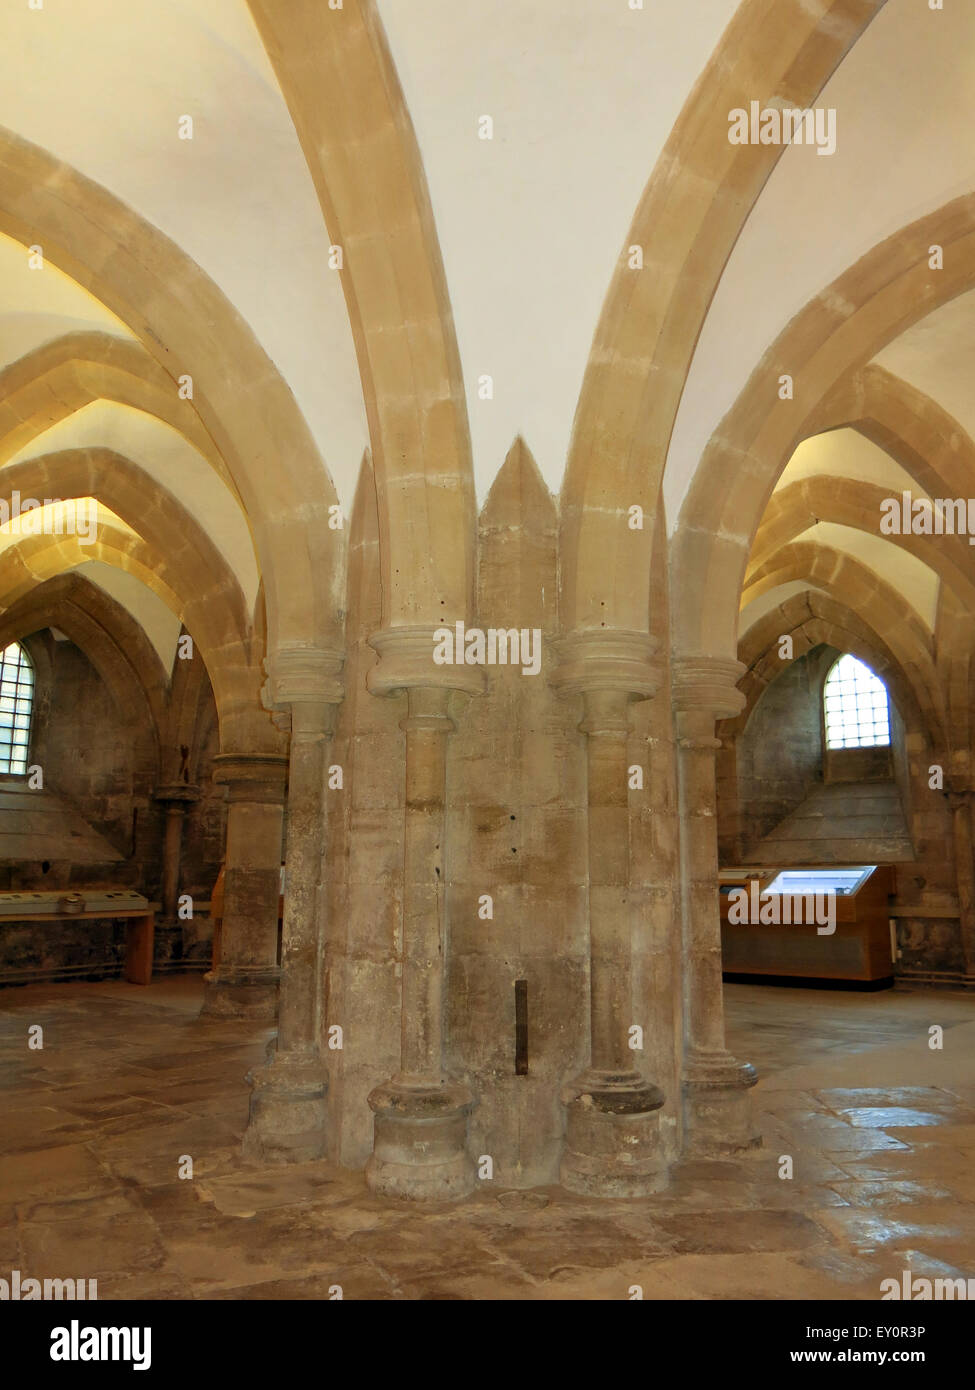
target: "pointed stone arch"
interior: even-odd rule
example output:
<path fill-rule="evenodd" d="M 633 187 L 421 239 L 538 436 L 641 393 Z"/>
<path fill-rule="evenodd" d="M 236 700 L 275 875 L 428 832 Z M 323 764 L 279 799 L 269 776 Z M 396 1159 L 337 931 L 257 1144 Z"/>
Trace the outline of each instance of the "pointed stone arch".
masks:
<path fill-rule="evenodd" d="M 814 590 L 791 597 L 754 624 L 739 642 L 738 658 L 747 668 L 739 683 L 739 688 L 746 697 L 745 706 L 735 718 L 718 722 L 718 732 L 722 738 L 736 738 L 744 731 L 758 701 L 771 683 L 781 675 L 785 666 L 778 652 L 780 638 L 790 636 L 793 644 L 793 659 L 797 659 L 818 645 L 825 644 L 862 659 L 891 690 L 895 703 L 907 721 L 925 726 L 922 703 L 927 701 L 927 691 L 913 684 L 914 672 L 903 667 L 897 657 L 873 626 L 849 606 Z"/>
<path fill-rule="evenodd" d="M 190 610 L 203 604 L 224 610 L 229 632 L 233 632 L 247 655 L 250 651 L 250 630 L 245 601 L 236 577 L 208 534 L 177 498 L 131 460 L 109 448 L 77 448 L 41 455 L 4 468 L 0 476 L 4 490 L 37 500 L 56 498 L 63 501 L 91 496 L 101 501 L 137 533 L 161 559 L 160 571 L 180 578 L 173 586 Z"/>
<path fill-rule="evenodd" d="M 871 362 L 861 370 L 845 375 L 826 395 L 810 421 L 810 434 L 847 427 L 855 430 L 894 458 L 930 496 L 967 496 L 975 473 L 975 442 L 958 421 L 928 395 L 877 364 Z"/>
<path fill-rule="evenodd" d="M 158 778 L 162 730 L 166 719 L 168 680 L 157 654 L 138 623 L 115 600 L 79 575 L 65 574 L 45 582 L 0 614 L 0 647 L 48 627 L 60 629 L 88 658 L 114 699 L 117 708 L 149 742 L 149 769 Z"/>
<path fill-rule="evenodd" d="M 796 315 L 754 370 L 747 385 L 709 440 L 684 503 L 672 545 L 674 580 L 675 644 L 681 652 L 731 656 L 736 646 L 738 600 L 753 538 L 781 471 L 799 443 L 813 432 L 816 412 L 829 391 L 876 355 L 885 345 L 925 315 L 975 285 L 975 194 L 968 194 L 905 227 L 867 253 Z M 929 269 L 927 248 L 934 242 L 945 246 L 945 268 L 937 272 Z M 794 400 L 779 400 L 776 383 L 784 372 L 796 382 Z"/>
<path fill-rule="evenodd" d="M 328 506 L 337 504 L 336 493 L 309 429 L 286 383 L 235 308 L 206 274 L 168 238 L 105 189 L 58 158 L 7 129 L 0 129 L 0 231 L 25 245 L 40 244 L 47 259 L 89 291 L 134 332 L 174 384 L 183 372 L 194 377 L 194 406 L 228 468 L 249 517 L 266 589 L 271 646 L 276 650 L 319 648 L 342 650 L 341 604 L 344 563 L 343 532 L 328 528 Z M 275 487 L 267 488 L 268 471 L 273 471 Z"/>
<path fill-rule="evenodd" d="M 943 763 L 948 757 L 943 728 L 932 717 L 928 692 L 916 669 L 904 664 L 859 609 L 849 606 L 843 594 L 833 597 L 813 588 L 789 597 L 753 624 L 739 641 L 739 660 L 746 669 L 737 686 L 746 700 L 736 717 L 717 722 L 716 733 L 722 744 L 717 754 L 718 780 L 723 792 L 719 798 L 719 837 L 724 855 L 736 863 L 748 860 L 749 823 L 741 808 L 738 768 L 741 739 L 762 697 L 789 669 L 793 663 L 823 647 L 854 656 L 865 663 L 887 687 L 891 701 L 903 723 L 906 740 Z M 910 833 L 916 851 L 927 836 L 916 823 Z M 790 638 L 792 659 L 782 657 L 781 639 Z M 828 670 L 818 670 L 820 703 Z"/>
<path fill-rule="evenodd" d="M 836 523 L 872 535 L 879 535 L 880 505 L 890 495 L 889 491 L 875 484 L 829 475 L 813 475 L 773 493 L 755 538 L 744 583 L 745 591 L 777 552 L 818 522 Z M 913 555 L 933 570 L 975 610 L 975 555 L 963 535 L 924 536 L 909 534 L 885 535 L 885 540 Z"/>
<path fill-rule="evenodd" d="M 208 604 L 206 597 L 185 588 L 185 578 L 165 557 L 132 532 L 102 521 L 94 541 L 84 545 L 77 536 L 24 535 L 0 554 L 0 602 L 9 607 L 46 581 L 97 559 L 131 574 L 157 594 L 194 634 L 208 668 L 220 719 L 221 738 L 224 751 L 279 751 L 280 738 L 260 703 L 260 672 L 246 663 L 238 634 L 229 626 L 226 606 Z"/>
<path fill-rule="evenodd" d="M 684 106 L 641 198 L 625 244 L 644 247 L 644 269 L 630 270 L 625 248 L 619 258 L 597 327 L 576 412 L 562 495 L 562 547 L 565 629 L 611 626 L 645 631 L 653 526 L 669 441 L 697 339 L 720 276 L 744 224 L 782 152 L 782 147 L 731 145 L 726 114 L 756 98 L 808 107 L 882 6 L 885 0 L 746 0 L 738 8 L 713 55 Z M 642 532 L 626 530 L 626 511 L 630 505 L 640 505 L 648 519 Z"/>
<path fill-rule="evenodd" d="M 332 240 L 343 248 L 342 281 L 359 362 L 379 504 L 384 628 L 422 625 L 468 617 L 474 610 L 476 520 L 470 439 L 459 354 L 432 207 L 413 128 L 374 0 L 349 0 L 334 10 L 314 0 L 248 0 L 297 130 Z M 387 644 L 381 659 L 386 668 L 397 659 Z"/>
<path fill-rule="evenodd" d="M 44 432 L 97 399 L 121 404 L 156 418 L 180 433 L 211 465 L 239 503 L 236 487 L 221 455 L 189 400 L 181 399 L 172 379 L 142 345 L 104 332 L 83 331 L 66 334 L 33 350 L 0 371 L 0 464 L 4 464 Z"/>
<path fill-rule="evenodd" d="M 883 632 L 885 642 L 903 671 L 909 675 L 920 706 L 930 727 L 937 730 L 942 744 L 946 746 L 946 725 L 943 693 L 935 663 L 933 638 L 906 600 L 867 566 L 849 555 L 818 544 L 798 542 L 782 547 L 768 563 L 750 591 L 753 598 L 787 583 L 803 581 L 864 613 L 871 613 L 873 630 Z"/>

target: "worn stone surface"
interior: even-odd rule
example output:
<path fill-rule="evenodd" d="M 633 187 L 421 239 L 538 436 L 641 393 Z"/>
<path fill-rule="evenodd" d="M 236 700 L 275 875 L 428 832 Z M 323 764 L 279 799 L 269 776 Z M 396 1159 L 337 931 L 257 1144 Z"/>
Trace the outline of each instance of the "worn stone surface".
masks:
<path fill-rule="evenodd" d="M 416 1204 L 372 1196 L 359 1172 L 325 1161 L 268 1167 L 242 1161 L 238 1146 L 247 1116 L 246 1070 L 262 1057 L 268 1032 L 256 1025 L 199 1018 L 200 982 L 173 978 L 142 989 L 119 982 L 29 987 L 0 997 L 0 1084 L 5 1120 L 0 1146 L 0 1255 L 11 1268 L 98 1278 L 100 1298 L 329 1299 L 339 1285 L 346 1300 L 627 1299 L 636 1283 L 647 1299 L 878 1299 L 881 1279 L 930 1264 L 965 1275 L 975 1234 L 975 1083 L 969 1001 L 962 995 L 892 994 L 867 998 L 727 986 L 729 1039 L 758 1059 L 764 1075 L 754 1093 L 765 1147 L 752 1157 L 685 1160 L 674 1166 L 667 1190 L 635 1201 L 575 1196 L 555 1185 L 515 1191 L 496 1178 L 459 1203 Z M 911 1053 L 934 1005 L 953 1044 L 939 1060 L 938 1078 L 901 1084 L 888 1078 Z M 26 1023 L 46 1026 L 44 1051 L 26 1051 Z M 858 1139 L 878 1134 L 894 1139 L 891 1148 L 858 1148 Z M 783 1152 L 795 1159 L 792 1179 L 778 1177 Z M 177 1177 L 182 1156 L 193 1157 L 193 1178 Z"/>

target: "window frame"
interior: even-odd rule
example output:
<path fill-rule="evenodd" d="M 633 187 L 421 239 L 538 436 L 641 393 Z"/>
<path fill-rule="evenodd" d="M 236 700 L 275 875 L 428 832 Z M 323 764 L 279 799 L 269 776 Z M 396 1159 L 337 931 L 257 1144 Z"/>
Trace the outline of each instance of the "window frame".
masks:
<path fill-rule="evenodd" d="M 0 650 L 0 777 L 27 777 L 30 765 L 30 752 L 36 694 L 36 670 L 24 643 L 14 640 Z M 7 711 L 2 707 L 5 700 L 13 700 L 13 710 Z M 15 648 L 18 654 L 15 664 L 7 655 Z M 14 741 L 14 733 L 25 733 L 24 741 Z M 5 685 L 13 685 L 13 694 L 4 694 Z M 14 752 L 22 749 L 22 755 L 15 758 Z M 24 671 L 29 674 L 26 681 L 21 678 Z M 14 671 L 12 679 L 7 673 L 12 667 Z M 26 712 L 18 707 L 26 702 Z M 4 722 L 8 714 L 11 721 L 9 725 Z M 26 719 L 26 724 L 16 721 Z"/>
<path fill-rule="evenodd" d="M 828 755 L 866 749 L 892 749 L 891 699 L 887 685 L 865 661 L 849 651 L 840 654 L 831 664 L 824 677 L 820 700 L 824 753 Z M 871 687 L 857 689 L 854 682 L 853 701 L 854 726 L 844 722 L 843 727 L 847 730 L 852 727 L 856 728 L 857 741 L 831 744 L 829 710 L 827 704 L 830 683 L 839 665 L 847 659 L 854 661 L 884 691 L 886 735 L 883 740 L 864 741 L 863 731 L 868 722 L 875 730 L 879 721 L 875 717 L 877 706 L 875 702 L 867 706 L 874 717 L 866 720 L 861 715 L 861 700 L 866 705 L 865 696 L 871 691 Z M 839 676 L 839 680 L 851 678 Z M 843 692 L 838 693 L 843 699 Z"/>

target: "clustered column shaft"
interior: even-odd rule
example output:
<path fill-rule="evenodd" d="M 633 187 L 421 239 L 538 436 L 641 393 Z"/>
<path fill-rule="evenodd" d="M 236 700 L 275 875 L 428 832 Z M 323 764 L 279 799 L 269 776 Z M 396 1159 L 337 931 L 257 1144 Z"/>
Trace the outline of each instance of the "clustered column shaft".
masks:
<path fill-rule="evenodd" d="M 617 692 L 596 691 L 584 696 L 586 714 L 580 729 L 587 734 L 590 962 L 591 1069 L 607 1073 L 632 1073 L 632 1054 L 627 1045 L 627 1029 L 632 1011 L 631 925 L 628 904 L 630 859 L 627 779 L 628 697 Z"/>
<path fill-rule="evenodd" d="M 443 1048 L 443 990 L 447 947 L 445 901 L 448 862 L 446 832 L 448 737 L 455 727 L 448 713 L 452 691 L 478 695 L 484 688 L 484 671 L 472 666 L 437 667 L 433 661 L 433 629 L 421 626 L 383 630 L 369 639 L 381 658 L 369 677 L 369 689 L 376 695 L 407 695 L 407 713 L 400 726 L 405 735 L 404 838 L 403 874 L 401 1048 L 399 1072 L 370 1093 L 368 1100 L 374 1115 L 374 1148 L 366 1169 L 367 1183 L 374 1192 L 400 1197 L 441 1199 L 462 1196 L 474 1188 L 474 1165 L 467 1149 L 468 1116 L 475 1102 L 470 1088 L 445 1075 Z"/>
<path fill-rule="evenodd" d="M 272 663 L 266 696 L 276 708 L 290 708 L 291 722 L 284 910 L 281 957 L 281 989 L 278 1032 L 267 1064 L 251 1073 L 250 1115 L 244 1142 L 245 1155 L 268 1162 L 301 1162 L 323 1157 L 327 1150 L 327 1079 L 321 1049 L 322 956 L 327 930 L 323 884 L 327 854 L 327 756 L 335 705 L 342 696 L 338 676 L 342 661 L 338 654 L 313 649 L 281 652 Z"/>
<path fill-rule="evenodd" d="M 590 997 L 590 1062 L 586 1070 L 562 1091 L 566 1110 L 566 1135 L 561 1166 L 561 1182 L 572 1191 L 593 1195 L 636 1196 L 655 1191 L 667 1183 L 659 1132 L 659 1112 L 664 1103 L 664 1093 L 637 1071 L 628 1039 L 633 1017 L 633 938 L 642 906 L 634 894 L 631 879 L 628 767 L 629 703 L 653 695 L 658 683 L 652 661 L 655 645 L 647 633 L 598 630 L 573 634 L 559 643 L 560 666 L 553 683 L 566 696 L 582 694 L 584 715 L 580 728 L 587 740 Z"/>
<path fill-rule="evenodd" d="M 409 714 L 400 724 L 406 735 L 406 787 L 405 798 L 401 1080 L 440 1083 L 442 1064 L 443 977 L 445 948 L 445 897 L 444 868 L 446 761 L 447 738 L 455 727 L 447 714 L 448 691 L 415 689 L 409 692 Z"/>
<path fill-rule="evenodd" d="M 755 1147 L 759 1141 L 753 1129 L 748 1089 L 757 1079 L 753 1066 L 736 1061 L 725 1046 L 718 862 L 715 758 L 720 742 L 715 736 L 715 721 L 739 714 L 745 699 L 735 685 L 746 669 L 737 661 L 703 657 L 679 659 L 675 664 L 673 690 L 678 740 L 678 774 L 681 833 L 681 888 L 685 983 L 684 1066 L 683 1070 L 685 1146 L 689 1152 L 706 1156 L 740 1152 Z"/>
<path fill-rule="evenodd" d="M 974 793 L 968 788 L 949 791 L 949 804 L 952 811 L 961 939 L 965 975 L 970 979 L 975 979 L 975 864 L 973 858 L 972 804 Z"/>
<path fill-rule="evenodd" d="M 370 1094 L 369 1103 L 375 1114 L 374 1152 L 365 1171 L 370 1189 L 387 1195 L 416 1197 L 459 1196 L 473 1189 L 474 1168 L 466 1147 L 467 1119 L 474 1097 L 465 1085 L 451 1084 L 443 1072 L 443 987 L 445 960 L 445 821 L 447 736 L 455 728 L 447 713 L 449 690 L 414 687 L 408 691 L 408 715 L 400 724 L 406 735 L 405 832 L 404 849 L 401 1039 L 400 1072 Z"/>
<path fill-rule="evenodd" d="M 228 796 L 224 891 L 224 910 L 220 965 L 205 977 L 206 991 L 203 1013 L 246 1018 L 273 1018 L 276 1012 L 278 983 L 278 930 L 283 819 L 287 758 L 270 755 L 223 755 L 216 758 L 215 781 L 227 784 Z"/>

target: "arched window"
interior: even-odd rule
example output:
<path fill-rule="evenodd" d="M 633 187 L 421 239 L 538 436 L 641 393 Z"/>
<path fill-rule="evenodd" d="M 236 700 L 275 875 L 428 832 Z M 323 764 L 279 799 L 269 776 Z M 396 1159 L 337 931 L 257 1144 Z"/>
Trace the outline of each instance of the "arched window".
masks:
<path fill-rule="evenodd" d="M 26 652 L 19 643 L 14 642 L 4 648 L 0 657 L 0 774 L 25 774 L 27 770 L 34 688 L 34 672 Z"/>
<path fill-rule="evenodd" d="M 890 746 L 889 706 L 887 690 L 881 680 L 862 662 L 850 654 L 845 654 L 834 663 L 825 681 L 824 698 L 827 748 L 831 750 L 872 746 Z"/>

